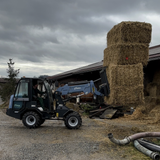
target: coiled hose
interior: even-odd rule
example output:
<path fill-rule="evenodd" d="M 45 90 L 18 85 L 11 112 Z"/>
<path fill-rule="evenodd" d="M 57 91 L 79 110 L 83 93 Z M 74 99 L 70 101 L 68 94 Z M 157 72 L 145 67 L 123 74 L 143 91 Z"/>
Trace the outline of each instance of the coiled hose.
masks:
<path fill-rule="evenodd" d="M 109 132 L 108 137 L 110 140 L 111 141 L 116 144 L 120 145 L 124 145 L 128 144 L 132 141 L 136 140 L 140 138 L 151 137 L 160 137 L 160 132 L 143 132 L 141 133 L 137 133 L 128 137 L 124 138 L 123 140 L 119 140 L 114 138 L 112 133 L 110 133 Z"/>
<path fill-rule="evenodd" d="M 152 151 L 159 152 L 160 152 L 160 146 L 150 142 L 146 141 L 147 140 L 138 139 L 137 141 L 143 146 L 148 149 Z"/>
<path fill-rule="evenodd" d="M 151 151 L 148 149 L 144 147 L 136 140 L 134 140 L 134 144 L 135 148 L 146 155 L 155 160 L 159 160 L 160 159 L 160 155 L 158 153 Z"/>
<path fill-rule="evenodd" d="M 146 143 L 144 147 L 139 143 L 137 139 L 147 137 L 160 137 L 160 132 L 141 132 L 143 133 L 138 133 L 125 138 L 121 140 L 116 139 L 114 138 L 112 133 L 110 133 L 109 132 L 108 137 L 110 140 L 112 142 L 119 145 L 124 145 L 128 144 L 132 141 L 134 141 L 134 146 L 140 151 L 146 155 L 150 157 L 155 160 L 159 160 L 160 159 L 160 155 L 159 154 L 149 150 L 150 149 L 145 148 L 146 146 L 149 147 L 153 146 L 151 147 L 158 150 L 155 151 L 159 150 L 159 147 L 155 147 L 155 145 L 148 145 L 150 144 L 146 145 Z"/>

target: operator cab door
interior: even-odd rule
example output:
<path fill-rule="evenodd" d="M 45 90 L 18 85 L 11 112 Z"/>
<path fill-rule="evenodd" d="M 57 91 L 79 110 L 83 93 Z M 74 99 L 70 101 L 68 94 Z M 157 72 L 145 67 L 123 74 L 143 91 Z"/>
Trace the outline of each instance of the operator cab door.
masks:
<path fill-rule="evenodd" d="M 49 83 L 47 81 L 37 78 L 38 79 L 34 78 L 32 81 L 32 87 L 34 84 L 38 84 L 37 88 L 40 92 L 44 92 L 44 93 L 36 95 L 38 98 L 39 99 L 35 99 L 32 94 L 32 105 L 34 102 L 38 108 L 41 107 L 42 107 L 42 102 L 43 104 L 43 110 L 44 108 L 43 112 L 44 110 L 48 110 L 52 111 L 53 109 L 51 108 L 53 105 L 52 93 Z"/>
<path fill-rule="evenodd" d="M 18 113 L 24 109 L 26 105 L 27 101 L 28 103 L 30 99 L 29 96 L 29 80 L 25 79 L 21 79 L 18 84 L 16 88 L 15 95 L 14 93 L 12 108 L 14 112 L 14 113 Z"/>
<path fill-rule="evenodd" d="M 53 102 L 52 91 L 50 86 L 48 82 L 46 81 L 44 81 L 44 85 L 47 93 L 47 105 L 46 105 L 49 110 L 51 111 L 55 110 L 53 108 Z"/>

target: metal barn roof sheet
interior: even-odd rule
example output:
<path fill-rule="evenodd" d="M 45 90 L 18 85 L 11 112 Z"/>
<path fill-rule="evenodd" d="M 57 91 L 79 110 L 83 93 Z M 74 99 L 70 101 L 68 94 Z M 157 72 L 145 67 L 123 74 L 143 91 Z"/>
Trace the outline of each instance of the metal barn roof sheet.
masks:
<path fill-rule="evenodd" d="M 102 69 L 103 65 L 103 59 L 102 61 L 95 63 L 82 67 L 68 71 L 58 74 L 57 74 L 53 76 L 47 77 L 50 79 L 57 80 L 55 79 L 64 78 L 75 74 L 79 74 L 93 71 L 100 70 Z M 150 47 L 149 50 L 149 61 L 152 61 L 160 59 L 160 45 L 158 45 L 156 46 Z"/>
<path fill-rule="evenodd" d="M 158 45 L 156 46 L 150 47 L 149 50 L 149 55 L 157 54 L 160 53 L 160 45 Z"/>

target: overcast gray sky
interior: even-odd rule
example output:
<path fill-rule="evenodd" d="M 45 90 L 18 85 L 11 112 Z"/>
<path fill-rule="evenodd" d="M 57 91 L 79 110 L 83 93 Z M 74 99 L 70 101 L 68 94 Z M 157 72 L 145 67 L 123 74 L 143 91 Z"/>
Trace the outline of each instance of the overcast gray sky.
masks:
<path fill-rule="evenodd" d="M 150 46 L 160 45 L 160 1 L 158 0 L 0 0 L 0 76 L 4 77 L 8 74 L 6 72 L 8 59 L 12 58 L 15 63 L 15 69 L 20 68 L 20 73 L 18 77 L 25 76 L 29 77 L 43 75 L 52 75 L 100 61 L 103 59 L 103 51 L 106 47 L 106 36 L 108 31 L 115 25 L 123 21 L 137 21 L 151 23 L 152 25 L 152 39 Z"/>

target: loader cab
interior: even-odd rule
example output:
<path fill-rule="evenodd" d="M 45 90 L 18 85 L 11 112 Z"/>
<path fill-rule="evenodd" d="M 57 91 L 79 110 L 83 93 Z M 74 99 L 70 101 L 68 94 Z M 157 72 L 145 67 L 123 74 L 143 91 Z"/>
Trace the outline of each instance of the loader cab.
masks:
<path fill-rule="evenodd" d="M 31 83 L 30 90 L 30 95 L 31 101 L 32 103 L 36 103 L 36 107 L 42 107 L 40 103 L 39 104 L 39 100 L 34 98 L 33 92 L 34 88 L 33 86 L 36 84 L 37 84 L 37 89 L 41 92 L 43 92 L 43 94 L 38 94 L 38 98 L 41 98 L 43 102 L 44 108 L 50 111 L 54 110 L 52 108 L 53 104 L 52 91 L 51 91 L 49 83 L 45 80 L 34 78 L 35 79 L 31 79 L 30 85 Z"/>
<path fill-rule="evenodd" d="M 42 98 L 43 104 L 47 111 L 53 111 L 53 103 L 52 92 L 49 85 L 47 81 L 41 79 L 35 78 L 21 78 L 16 86 L 14 95 L 11 96 L 10 101 L 9 107 L 7 110 L 6 114 L 15 118 L 21 119 L 24 112 L 28 111 L 29 110 L 35 110 L 38 112 L 42 112 L 46 111 L 41 108 L 42 107 L 38 100 L 33 98 L 33 86 L 35 83 L 38 84 L 37 89 L 42 92 L 45 92 L 45 94 L 41 95 L 38 94 L 38 96 Z"/>

